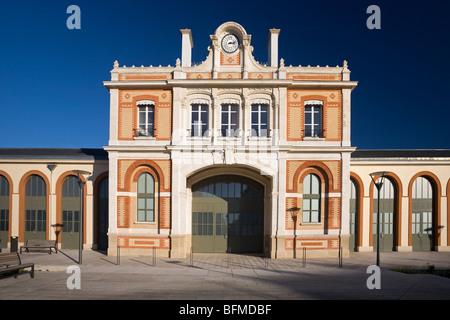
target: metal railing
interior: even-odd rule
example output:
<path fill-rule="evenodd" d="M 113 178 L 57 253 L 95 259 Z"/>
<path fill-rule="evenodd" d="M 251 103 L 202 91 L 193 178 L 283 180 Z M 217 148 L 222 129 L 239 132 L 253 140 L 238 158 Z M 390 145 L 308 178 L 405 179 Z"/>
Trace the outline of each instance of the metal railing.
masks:
<path fill-rule="evenodd" d="M 303 132 L 303 137 L 314 138 L 325 138 L 325 130 L 321 129 L 322 130 L 318 130 L 304 129 Z"/>
<path fill-rule="evenodd" d="M 155 136 L 154 133 L 155 130 L 152 128 L 148 129 L 138 128 L 137 129 L 133 129 L 133 137 L 153 137 Z"/>

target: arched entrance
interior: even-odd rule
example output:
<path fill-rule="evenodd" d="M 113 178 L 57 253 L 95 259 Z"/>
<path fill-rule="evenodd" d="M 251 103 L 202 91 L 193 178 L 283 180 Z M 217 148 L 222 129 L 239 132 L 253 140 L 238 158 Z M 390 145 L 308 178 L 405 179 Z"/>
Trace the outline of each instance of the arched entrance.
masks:
<path fill-rule="evenodd" d="M 395 218 L 396 214 L 395 205 L 396 190 L 394 184 L 389 179 L 385 179 L 382 187 L 380 193 L 380 243 L 377 243 L 377 225 L 378 203 L 377 196 L 378 196 L 376 188 L 374 188 L 373 195 L 373 225 L 372 229 L 373 237 L 373 247 L 375 252 L 380 244 L 380 251 L 393 251 L 395 244 Z"/>
<path fill-rule="evenodd" d="M 359 222 L 357 209 L 358 209 L 358 190 L 356 185 L 354 181 L 350 180 L 351 187 L 350 198 L 349 233 L 350 234 L 349 239 L 349 250 L 357 252 L 357 246 L 358 228 Z"/>
<path fill-rule="evenodd" d="M 246 253 L 262 253 L 264 245 L 264 186 L 249 178 L 237 175 L 217 175 L 199 181 L 192 186 L 192 248 L 194 252 L 217 252 Z"/>
<path fill-rule="evenodd" d="M 0 248 L 6 248 L 9 240 L 9 233 L 10 227 L 9 229 L 10 213 L 9 215 L 10 209 L 10 184 L 7 178 L 0 174 Z"/>
<path fill-rule="evenodd" d="M 109 196 L 108 189 L 108 185 L 109 183 L 108 176 L 107 176 L 101 180 L 98 186 L 97 193 L 97 250 L 108 250 L 108 224 L 109 219 L 108 214 L 108 199 L 109 201 L 108 194 Z"/>
<path fill-rule="evenodd" d="M 433 189 L 431 183 L 424 177 L 418 177 L 414 182 L 412 188 L 412 205 L 411 228 L 411 238 L 413 251 L 431 251 L 433 248 L 434 231 L 433 222 Z"/>
<path fill-rule="evenodd" d="M 80 220 L 81 196 L 80 187 L 78 183 L 78 178 L 75 176 L 69 175 L 64 181 L 62 188 L 61 207 L 61 221 L 63 226 L 61 236 L 61 249 L 79 249 L 80 229 Z"/>
<path fill-rule="evenodd" d="M 27 181 L 25 189 L 25 217 L 24 240 L 33 239 L 46 239 L 47 231 L 47 188 L 45 180 L 40 175 L 33 174 Z"/>

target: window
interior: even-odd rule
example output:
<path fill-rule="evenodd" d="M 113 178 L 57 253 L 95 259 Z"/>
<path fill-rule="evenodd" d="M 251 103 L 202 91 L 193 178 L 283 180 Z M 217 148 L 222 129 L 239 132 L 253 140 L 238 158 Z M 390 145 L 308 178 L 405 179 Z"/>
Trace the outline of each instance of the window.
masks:
<path fill-rule="evenodd" d="M 148 100 L 144 100 L 142 101 L 138 101 L 137 106 L 138 104 L 138 124 L 139 126 L 137 130 L 137 136 L 148 137 L 154 137 L 154 120 L 155 102 Z"/>
<path fill-rule="evenodd" d="M 239 117 L 239 110 L 237 109 L 240 107 L 236 104 L 231 104 L 227 103 L 222 105 L 221 116 L 221 130 L 222 136 L 227 137 L 238 137 L 238 133 L 239 123 L 238 125 Z"/>
<path fill-rule="evenodd" d="M 312 137 L 323 138 L 322 117 L 323 101 L 306 101 L 305 104 L 305 121 L 304 126 L 305 124 L 304 133 L 305 137 Z"/>
<path fill-rule="evenodd" d="M 257 104 L 252 104 L 251 109 L 251 136 L 260 137 L 268 137 L 268 104 L 256 103 Z"/>
<path fill-rule="evenodd" d="M 321 198 L 320 194 L 321 190 L 320 185 L 320 180 L 318 176 L 314 174 L 310 174 L 305 177 L 303 184 L 303 222 L 317 223 L 320 222 L 320 202 Z"/>
<path fill-rule="evenodd" d="M 206 104 L 198 104 L 196 103 L 191 105 L 191 136 L 196 137 L 202 137 L 206 135 L 207 134 L 208 126 L 208 105 Z"/>
<path fill-rule="evenodd" d="M 153 177 L 148 173 L 144 173 L 139 176 L 138 180 L 137 193 L 137 221 L 142 222 L 155 222 L 154 205 L 155 207 L 155 193 L 154 195 L 155 183 Z"/>

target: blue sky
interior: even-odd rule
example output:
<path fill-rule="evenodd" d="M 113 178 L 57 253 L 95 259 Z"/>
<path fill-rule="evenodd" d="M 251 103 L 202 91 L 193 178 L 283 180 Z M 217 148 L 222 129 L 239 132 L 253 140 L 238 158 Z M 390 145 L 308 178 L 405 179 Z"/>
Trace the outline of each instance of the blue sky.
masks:
<path fill-rule="evenodd" d="M 179 30 L 185 28 L 192 30 L 194 44 L 192 61 L 201 62 L 206 58 L 209 39 L 219 25 L 227 21 L 235 21 L 242 25 L 251 36 L 255 59 L 261 62 L 267 61 L 266 41 L 269 28 L 280 28 L 279 57 L 284 58 L 286 65 L 341 65 L 344 60 L 348 61 L 352 79 L 360 82 L 352 95 L 352 144 L 360 149 L 449 149 L 450 105 L 446 96 L 450 93 L 450 6 L 449 0 L 411 1 L 338 1 L 334 0 L 310 1 L 245 1 L 233 2 L 211 1 L 167 1 L 45 0 L 2 1 L 0 8 L 0 147 L 73 148 L 100 148 L 108 144 L 109 124 L 109 94 L 102 82 L 110 79 L 110 71 L 116 58 L 121 65 L 174 65 L 177 58 L 181 58 L 181 36 Z M 81 30 L 70 30 L 66 27 L 67 7 L 72 4 L 81 7 Z M 381 10 L 381 30 L 370 30 L 365 26 L 370 14 L 365 13 L 369 5 L 378 5 Z"/>

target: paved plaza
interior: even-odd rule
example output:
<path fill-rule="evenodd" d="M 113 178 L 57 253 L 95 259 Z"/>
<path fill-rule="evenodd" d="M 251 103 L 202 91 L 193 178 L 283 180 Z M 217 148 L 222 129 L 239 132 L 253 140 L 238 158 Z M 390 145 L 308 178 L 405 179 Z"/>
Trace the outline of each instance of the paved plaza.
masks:
<path fill-rule="evenodd" d="M 118 258 L 93 251 L 83 251 L 82 265 L 78 264 L 78 250 L 54 253 L 34 252 L 20 254 L 23 262 L 35 262 L 36 270 L 34 279 L 27 274 L 20 274 L 17 278 L 11 277 L 0 278 L 0 300 L 188 300 L 336 300 L 450 300 L 450 279 L 432 274 L 409 274 L 393 271 L 393 267 L 404 267 L 424 270 L 433 265 L 436 270 L 450 269 L 450 253 L 438 252 L 411 253 L 381 252 L 380 289 L 368 289 L 368 278 L 374 275 L 367 270 L 370 265 L 374 265 L 376 260 L 375 253 L 351 253 L 350 257 L 343 259 L 340 267 L 338 258 L 292 259 L 265 259 L 258 256 L 230 254 L 196 254 L 185 259 L 154 258 L 150 251 L 148 256 Z M 79 289 L 73 286 L 79 284 Z M 74 278 L 78 274 L 78 279 Z"/>

